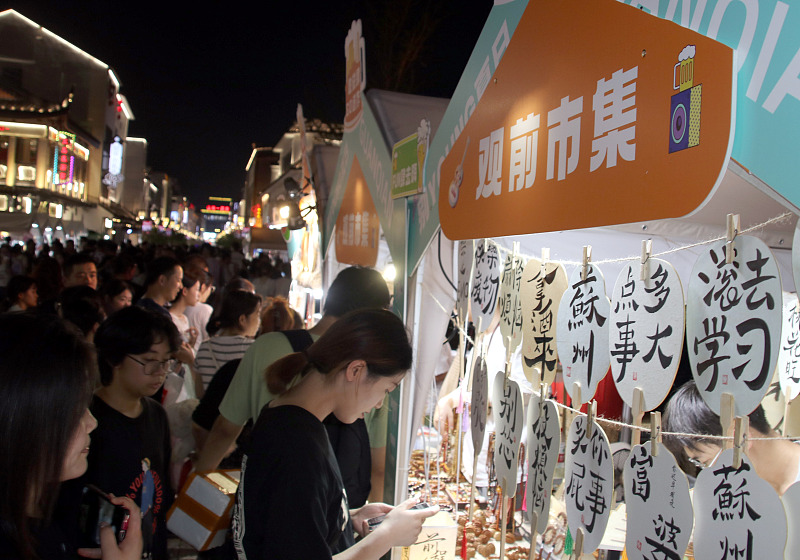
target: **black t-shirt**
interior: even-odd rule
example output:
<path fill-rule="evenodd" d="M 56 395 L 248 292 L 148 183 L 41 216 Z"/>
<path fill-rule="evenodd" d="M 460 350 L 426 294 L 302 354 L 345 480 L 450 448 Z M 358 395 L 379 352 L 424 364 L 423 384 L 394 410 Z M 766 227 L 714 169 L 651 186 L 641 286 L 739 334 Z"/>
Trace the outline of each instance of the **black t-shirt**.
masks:
<path fill-rule="evenodd" d="M 31 529 L 35 544 L 34 551 L 40 560 L 71 560 L 78 555 L 65 538 L 60 528 L 54 524 L 38 527 L 35 521 Z M 21 560 L 22 556 L 6 532 L 0 528 L 0 557 L 4 560 Z"/>
<path fill-rule="evenodd" d="M 104 491 L 120 496 L 126 495 L 135 501 L 143 511 L 142 530 L 144 541 L 143 557 L 158 560 L 167 560 L 167 541 L 166 514 L 173 500 L 169 474 L 169 464 L 171 456 L 171 443 L 167 416 L 161 405 L 149 398 L 142 398 L 143 412 L 136 418 L 129 418 L 111 407 L 95 395 L 89 408 L 98 422 L 98 427 L 92 432 L 87 474 L 81 479 L 86 483 L 94 484 Z"/>
<path fill-rule="evenodd" d="M 354 542 L 347 499 L 338 465 L 323 424 L 309 412 L 297 406 L 287 405 L 273 408 L 265 405 L 251 435 L 251 441 L 244 459 L 232 525 L 234 542 L 239 560 L 296 559 L 310 560 L 327 559 L 351 546 Z"/>

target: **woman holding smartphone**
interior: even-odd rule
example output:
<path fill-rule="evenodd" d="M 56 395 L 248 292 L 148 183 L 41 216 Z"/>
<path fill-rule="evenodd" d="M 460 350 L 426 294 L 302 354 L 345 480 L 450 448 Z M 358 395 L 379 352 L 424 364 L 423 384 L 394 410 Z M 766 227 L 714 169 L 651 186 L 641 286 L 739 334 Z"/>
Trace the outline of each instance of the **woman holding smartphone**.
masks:
<path fill-rule="evenodd" d="M 412 352 L 404 325 L 398 317 L 386 310 L 359 310 L 344 315 L 305 351 L 291 354 L 273 363 L 266 371 L 267 387 L 276 397 L 264 407 L 252 432 L 250 447 L 244 458 L 233 521 L 233 537 L 239 560 L 274 559 L 341 559 L 376 560 L 393 547 L 413 544 L 421 531 L 423 520 L 438 512 L 438 507 L 410 510 L 416 501 L 410 500 L 394 507 L 376 502 L 351 511 L 336 459 L 322 421 L 332 412 L 343 423 L 351 423 L 382 404 L 386 395 L 400 384 L 412 362 Z M 369 532 L 368 520 L 386 514 L 385 520 Z M 354 545 L 354 530 L 364 537 Z"/>
<path fill-rule="evenodd" d="M 79 477 L 86 471 L 91 432 L 98 424 L 88 409 L 97 370 L 93 349 L 75 328 L 57 318 L 22 314 L 7 314 L 0 317 L 0 474 L 0 558 L 16 560 L 55 560 L 74 558 L 75 552 L 71 544 L 77 541 L 76 535 L 69 535 L 52 518 L 61 482 Z M 118 560 L 132 560 L 141 557 L 142 542 L 139 524 L 131 523 L 125 539 L 118 545 L 112 527 L 101 528 L 101 549 L 77 549 L 80 556 Z M 140 515 L 138 507 L 128 498 L 111 497 L 112 504 L 126 508 L 134 519 Z"/>

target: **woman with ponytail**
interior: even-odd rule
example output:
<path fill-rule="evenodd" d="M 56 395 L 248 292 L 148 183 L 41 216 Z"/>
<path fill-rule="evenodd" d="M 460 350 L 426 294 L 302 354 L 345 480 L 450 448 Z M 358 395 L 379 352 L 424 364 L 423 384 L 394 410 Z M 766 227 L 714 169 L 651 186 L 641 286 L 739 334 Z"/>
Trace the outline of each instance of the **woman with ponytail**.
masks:
<path fill-rule="evenodd" d="M 261 299 L 258 295 L 237 289 L 226 293 L 222 301 L 219 311 L 212 316 L 207 326 L 207 331 L 212 337 L 201 344 L 197 353 L 196 362 L 196 367 L 202 379 L 203 387 L 207 389 L 215 373 L 229 361 L 240 359 L 252 343 L 259 330 L 260 322 Z"/>
<path fill-rule="evenodd" d="M 403 322 L 388 310 L 365 309 L 346 314 L 305 351 L 287 355 L 267 368 L 266 379 L 270 391 L 277 396 L 264 407 L 253 430 L 250 447 L 244 458 L 233 522 L 234 543 L 240 560 L 328 558 L 362 560 L 377 560 L 393 547 L 413 544 L 421 530 L 424 519 L 436 513 L 438 508 L 411 510 L 416 500 L 409 500 L 395 507 L 378 503 L 368 504 L 356 510 L 350 510 L 341 476 L 323 421 L 331 413 L 344 423 L 351 423 L 382 404 L 386 395 L 400 384 L 412 362 L 412 352 Z M 385 514 L 385 520 L 370 533 L 366 520 Z M 354 545 L 354 530 L 364 538 Z"/>

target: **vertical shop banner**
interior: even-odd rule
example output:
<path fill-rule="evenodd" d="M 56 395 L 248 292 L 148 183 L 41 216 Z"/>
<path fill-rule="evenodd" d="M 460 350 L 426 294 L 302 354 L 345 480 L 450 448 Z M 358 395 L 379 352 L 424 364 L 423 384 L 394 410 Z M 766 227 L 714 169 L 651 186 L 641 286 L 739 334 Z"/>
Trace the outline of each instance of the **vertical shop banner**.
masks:
<path fill-rule="evenodd" d="M 338 159 L 336 171 L 325 210 L 325 219 L 323 223 L 323 255 L 327 252 L 348 182 L 353 159 L 359 160 L 367 186 L 371 194 L 394 265 L 398 272 L 398 278 L 402 278 L 405 259 L 406 233 L 406 205 L 404 200 L 393 200 L 391 196 L 391 154 L 384 140 L 378 124 L 365 98 L 363 98 L 363 112 L 355 130 L 344 133 Z"/>
<path fill-rule="evenodd" d="M 736 132 L 732 152 L 733 158 L 793 204 L 800 207 L 800 184 L 797 180 L 797 148 L 800 142 L 800 60 L 800 4 L 789 0 L 750 0 L 733 2 L 729 0 L 676 1 L 620 0 L 651 15 L 669 20 L 736 49 L 736 107 L 735 114 Z"/>
<path fill-rule="evenodd" d="M 529 4 L 484 96 L 441 167 L 439 214 L 443 231 L 451 239 L 509 235 L 583 228 L 683 216 L 701 207 L 719 183 L 726 168 L 733 140 L 733 51 L 725 45 L 612 0 L 597 0 L 589 10 L 581 0 L 541 0 Z"/>
<path fill-rule="evenodd" d="M 391 197 L 394 199 L 417 194 L 423 189 L 419 176 L 424 165 L 424 153 L 422 153 L 422 161 L 420 162 L 418 156 L 418 134 L 415 133 L 399 141 L 393 146 L 392 155 Z"/>
<path fill-rule="evenodd" d="M 527 5 L 529 0 L 512 0 L 504 2 L 495 2 L 435 134 L 430 142 L 424 179 L 425 188 L 423 194 L 409 199 L 408 271 L 415 270 L 439 227 L 438 212 L 438 201 L 441 182 L 440 166 L 458 138 L 490 83 Z"/>
<path fill-rule="evenodd" d="M 362 33 L 362 23 L 360 19 L 353 21 L 346 38 L 344 47 L 346 63 L 346 84 L 345 91 L 346 109 L 344 121 L 344 132 L 351 132 L 356 128 L 362 116 L 363 106 L 362 93 L 365 89 L 366 83 L 365 43 Z"/>
<path fill-rule="evenodd" d="M 301 160 L 301 166 L 303 179 L 300 186 L 304 189 L 311 184 L 313 189 L 313 181 L 310 164 L 308 156 L 308 147 L 304 113 L 302 105 L 298 103 L 296 113 L 296 118 L 300 134 Z"/>
<path fill-rule="evenodd" d="M 355 157 L 350 171 L 345 195 L 337 219 L 336 254 L 338 262 L 369 267 L 374 267 L 377 262 L 380 234 L 380 224 L 375 206 L 368 188 L 359 161 Z"/>

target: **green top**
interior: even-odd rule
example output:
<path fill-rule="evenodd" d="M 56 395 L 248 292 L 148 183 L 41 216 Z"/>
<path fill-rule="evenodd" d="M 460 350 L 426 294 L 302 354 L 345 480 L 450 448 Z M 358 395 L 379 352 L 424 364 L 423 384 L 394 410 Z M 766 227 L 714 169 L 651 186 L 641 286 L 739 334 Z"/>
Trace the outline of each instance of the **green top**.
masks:
<path fill-rule="evenodd" d="M 268 389 L 264 376 L 267 367 L 277 360 L 293 352 L 291 344 L 286 336 L 279 332 L 272 332 L 260 336 L 249 347 L 242 358 L 229 387 L 219 407 L 220 414 L 235 425 L 244 426 L 250 418 L 255 422 L 264 406 L 275 397 Z M 383 406 L 365 416 L 371 447 L 379 448 L 386 446 L 387 432 L 388 406 Z M 320 337 L 312 335 L 315 342 Z M 298 376 L 292 383 L 297 382 Z"/>

